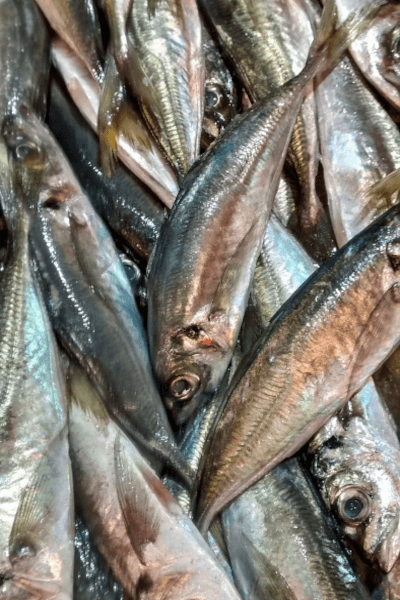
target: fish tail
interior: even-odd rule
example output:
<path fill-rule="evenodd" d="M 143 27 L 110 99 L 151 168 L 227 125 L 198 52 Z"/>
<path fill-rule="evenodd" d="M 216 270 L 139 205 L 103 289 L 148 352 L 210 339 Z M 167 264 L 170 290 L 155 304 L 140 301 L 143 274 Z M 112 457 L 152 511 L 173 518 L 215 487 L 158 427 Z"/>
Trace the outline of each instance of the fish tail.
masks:
<path fill-rule="evenodd" d="M 312 78 L 319 72 L 327 69 L 331 69 L 335 66 L 349 46 L 362 32 L 369 28 L 385 4 L 385 0 L 373 0 L 358 10 L 352 12 L 336 31 L 337 12 L 336 7 L 335 0 L 327 0 L 322 13 L 320 24 L 313 43 L 311 47 L 308 59 L 305 67 L 303 73 Z"/>

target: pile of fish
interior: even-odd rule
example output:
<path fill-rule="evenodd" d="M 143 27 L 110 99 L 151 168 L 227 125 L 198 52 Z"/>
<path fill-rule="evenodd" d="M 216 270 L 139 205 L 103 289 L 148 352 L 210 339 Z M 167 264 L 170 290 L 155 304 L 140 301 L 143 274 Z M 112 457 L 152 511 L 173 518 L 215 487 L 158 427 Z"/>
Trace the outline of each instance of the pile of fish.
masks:
<path fill-rule="evenodd" d="M 400 343 L 400 2 L 389 0 L 265 0 L 0 0 L 0 600 L 397 600 L 400 594 Z"/>

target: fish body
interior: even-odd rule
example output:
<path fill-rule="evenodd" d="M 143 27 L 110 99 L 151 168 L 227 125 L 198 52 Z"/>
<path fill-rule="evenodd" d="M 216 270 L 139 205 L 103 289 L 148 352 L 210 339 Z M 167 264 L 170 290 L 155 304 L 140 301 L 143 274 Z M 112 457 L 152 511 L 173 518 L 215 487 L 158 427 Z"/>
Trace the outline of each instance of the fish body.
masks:
<path fill-rule="evenodd" d="M 75 520 L 75 554 L 74 577 L 74 600 L 97 600 L 100 598 L 103 600 L 124 600 L 124 593 L 122 587 L 115 579 L 110 569 L 98 551 L 95 545 L 88 529 L 81 515 L 77 514 Z"/>
<path fill-rule="evenodd" d="M 139 114 L 130 105 L 129 110 L 131 115 L 129 139 L 121 133 L 118 137 L 117 142 L 118 156 L 128 169 L 132 172 L 155 193 L 166 206 L 172 207 L 178 191 L 178 186 L 176 178 L 171 168 L 166 162 L 141 119 Z M 72 98 L 82 114 L 93 130 L 97 131 L 101 90 L 100 86 L 90 74 L 83 63 L 68 47 L 62 40 L 54 40 L 52 46 L 51 57 L 61 75 Z"/>
<path fill-rule="evenodd" d="M 338 244 L 343 245 L 368 225 L 379 215 L 390 207 L 395 202 L 384 198 L 371 199 L 367 194 L 369 187 L 400 167 L 400 134 L 398 128 L 364 84 L 348 57 L 344 57 L 341 63 L 317 86 L 316 93 L 318 105 L 318 122 L 321 145 L 321 154 L 332 224 Z"/>
<path fill-rule="evenodd" d="M 400 9 L 398 2 L 388 2 L 375 21 L 359 38 L 352 43 L 349 49 L 350 53 L 365 77 L 398 111 L 400 107 L 400 55 L 399 51 L 400 29 L 399 25 L 400 19 Z M 352 10 L 366 4 L 366 0 L 338 0 L 337 5 L 339 22 L 342 22 Z"/>
<path fill-rule="evenodd" d="M 201 24 L 195 0 L 134 0 L 127 19 L 128 59 L 124 75 L 138 100 L 145 119 L 155 138 L 181 180 L 198 156 L 200 149 L 200 141 L 204 107 L 204 59 L 201 35 Z"/>
<path fill-rule="evenodd" d="M 397 205 L 385 214 L 366 230 L 355 238 L 314 274 L 282 308 L 249 353 L 244 357 L 228 391 L 208 449 L 209 457 L 205 462 L 197 518 L 203 532 L 207 530 L 213 516 L 253 483 L 303 446 L 366 382 L 368 378 L 398 344 L 397 321 L 400 317 L 397 295 L 399 276 L 395 255 L 399 237 L 400 209 Z"/>
<path fill-rule="evenodd" d="M 51 99 L 49 109 L 49 126 L 63 149 L 79 181 L 97 212 L 118 237 L 131 256 L 147 261 L 158 237 L 165 214 L 165 210 L 157 198 L 153 195 L 122 167 L 118 168 L 112 177 L 105 177 L 97 165 L 98 149 L 98 142 L 95 135 L 83 121 L 80 115 L 63 94 L 59 86 L 54 81 L 51 90 Z"/>
<path fill-rule="evenodd" d="M 238 1 L 224 0 L 202 0 L 201 5 L 213 24 L 225 50 L 230 57 L 252 101 L 261 100 L 299 73 L 304 68 L 314 37 L 314 31 L 308 15 L 308 1 L 296 2 L 292 0 L 242 0 Z M 315 189 L 315 179 L 318 170 L 316 112 L 312 84 L 297 119 L 288 153 L 289 158 L 295 168 L 301 188 L 301 203 L 299 207 L 299 217 L 302 228 L 308 232 L 315 230 L 323 209 Z"/>
<path fill-rule="evenodd" d="M 0 600 L 22 600 L 26 598 L 49 600 L 72 600 L 73 566 L 73 499 L 71 469 L 68 451 L 66 398 L 56 345 L 44 305 L 31 267 L 28 234 L 33 217 L 29 203 L 34 206 L 37 200 L 30 191 L 17 186 L 13 177 L 9 186 L 0 188 L 0 196 L 9 234 L 9 259 L 2 275 L 0 306 L 0 546 Z M 13 149 L 21 156 L 28 151 L 33 155 L 38 150 L 19 142 Z M 5 148 L 2 142 L 0 152 L 4 154 Z M 15 173 L 17 168 L 13 162 L 12 168 Z"/>
<path fill-rule="evenodd" d="M 185 420 L 197 408 L 201 392 L 213 392 L 220 382 L 231 359 L 247 303 L 249 288 L 276 190 L 290 136 L 308 84 L 327 57 L 319 54 L 327 40 L 319 37 L 305 69 L 277 92 L 234 119 L 212 146 L 202 156 L 187 176 L 168 220 L 164 225 L 149 267 L 148 285 L 149 297 L 149 341 L 155 372 L 164 390 L 166 404 L 178 422 Z"/>
<path fill-rule="evenodd" d="M 236 499 L 222 514 L 224 533 L 236 584 L 243 599 L 260 600 L 267 598 L 278 598 L 284 600 L 336 600 L 365 599 L 369 597 L 353 570 L 349 560 L 324 514 L 308 479 L 305 475 L 298 458 L 294 458 L 280 465 Z"/>
<path fill-rule="evenodd" d="M 44 117 L 46 110 L 46 91 L 49 69 L 49 38 L 45 21 L 40 11 L 33 0 L 1 0 L 0 5 L 0 71 L 2 83 L 0 93 L 0 120 L 9 115 L 16 116 L 22 106 L 33 108 Z"/>
<path fill-rule="evenodd" d="M 103 57 L 103 51 L 100 26 L 98 18 L 96 6 L 93 0 L 36 0 L 52 27 L 74 52 L 85 64 L 87 68 L 94 78 L 99 82 L 103 81 L 104 73 L 101 61 Z"/>
<path fill-rule="evenodd" d="M 109 233 L 81 189 L 63 153 L 47 128 L 32 115 L 28 120 L 15 123 L 15 135 L 44 146 L 48 160 L 40 193 L 37 214 L 31 234 L 32 245 L 52 324 L 62 345 L 73 359 L 84 366 L 97 387 L 104 403 L 112 415 L 155 461 L 170 463 L 188 480 L 186 466 L 178 450 L 161 401 L 153 381 L 142 322 L 123 268 Z"/>
<path fill-rule="evenodd" d="M 168 597 L 180 600 L 190 600 L 194 598 L 213 600 L 217 597 L 226 600 L 239 600 L 239 596 L 214 559 L 210 550 L 188 517 L 184 515 L 176 502 L 130 441 L 108 416 L 90 384 L 83 373 L 75 368 L 70 374 L 71 395 L 70 418 L 70 432 L 73 468 L 80 508 L 95 542 L 128 595 L 150 600 L 163 600 Z"/>

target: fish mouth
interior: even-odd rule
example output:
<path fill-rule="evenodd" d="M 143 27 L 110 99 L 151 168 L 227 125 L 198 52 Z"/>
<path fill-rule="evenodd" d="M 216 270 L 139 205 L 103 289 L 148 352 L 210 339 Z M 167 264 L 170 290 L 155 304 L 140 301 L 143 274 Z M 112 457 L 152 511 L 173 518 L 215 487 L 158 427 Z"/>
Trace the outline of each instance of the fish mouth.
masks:
<path fill-rule="evenodd" d="M 380 535 L 378 533 L 379 538 L 378 544 L 371 545 L 371 536 L 368 536 L 364 541 L 364 550 L 367 556 L 372 560 L 377 561 L 382 571 L 388 573 L 391 571 L 400 554 L 400 520 L 398 515 L 391 517 L 389 524 L 386 525 Z"/>

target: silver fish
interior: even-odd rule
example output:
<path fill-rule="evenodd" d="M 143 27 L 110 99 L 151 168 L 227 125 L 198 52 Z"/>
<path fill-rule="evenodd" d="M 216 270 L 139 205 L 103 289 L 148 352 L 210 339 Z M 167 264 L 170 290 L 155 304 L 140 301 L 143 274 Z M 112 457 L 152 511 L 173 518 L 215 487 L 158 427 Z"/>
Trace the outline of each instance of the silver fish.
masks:
<path fill-rule="evenodd" d="M 0 519 L 0 600 L 44 599 L 72 600 L 73 568 L 73 520 L 74 514 L 71 469 L 68 451 L 66 397 L 55 342 L 46 311 L 31 268 L 28 235 L 34 215 L 40 178 L 45 159 L 39 149 L 25 144 L 23 140 L 9 140 L 12 159 L 10 166 L 15 176 L 7 187 L 0 187 L 0 198 L 10 237 L 9 258 L 2 277 L 0 305 Z M 6 162 L 5 147 L 1 141 L 0 150 L 2 170 Z"/>
<path fill-rule="evenodd" d="M 210 550 L 188 517 L 184 515 L 176 502 L 131 442 L 108 416 L 98 396 L 83 372 L 74 367 L 70 374 L 71 397 L 70 414 L 70 428 L 71 452 L 77 495 L 82 513 L 100 551 L 110 565 L 116 577 L 130 596 L 148 600 L 163 600 L 167 598 L 179 600 L 215 600 L 239 600 L 239 595 L 217 564 Z"/>

